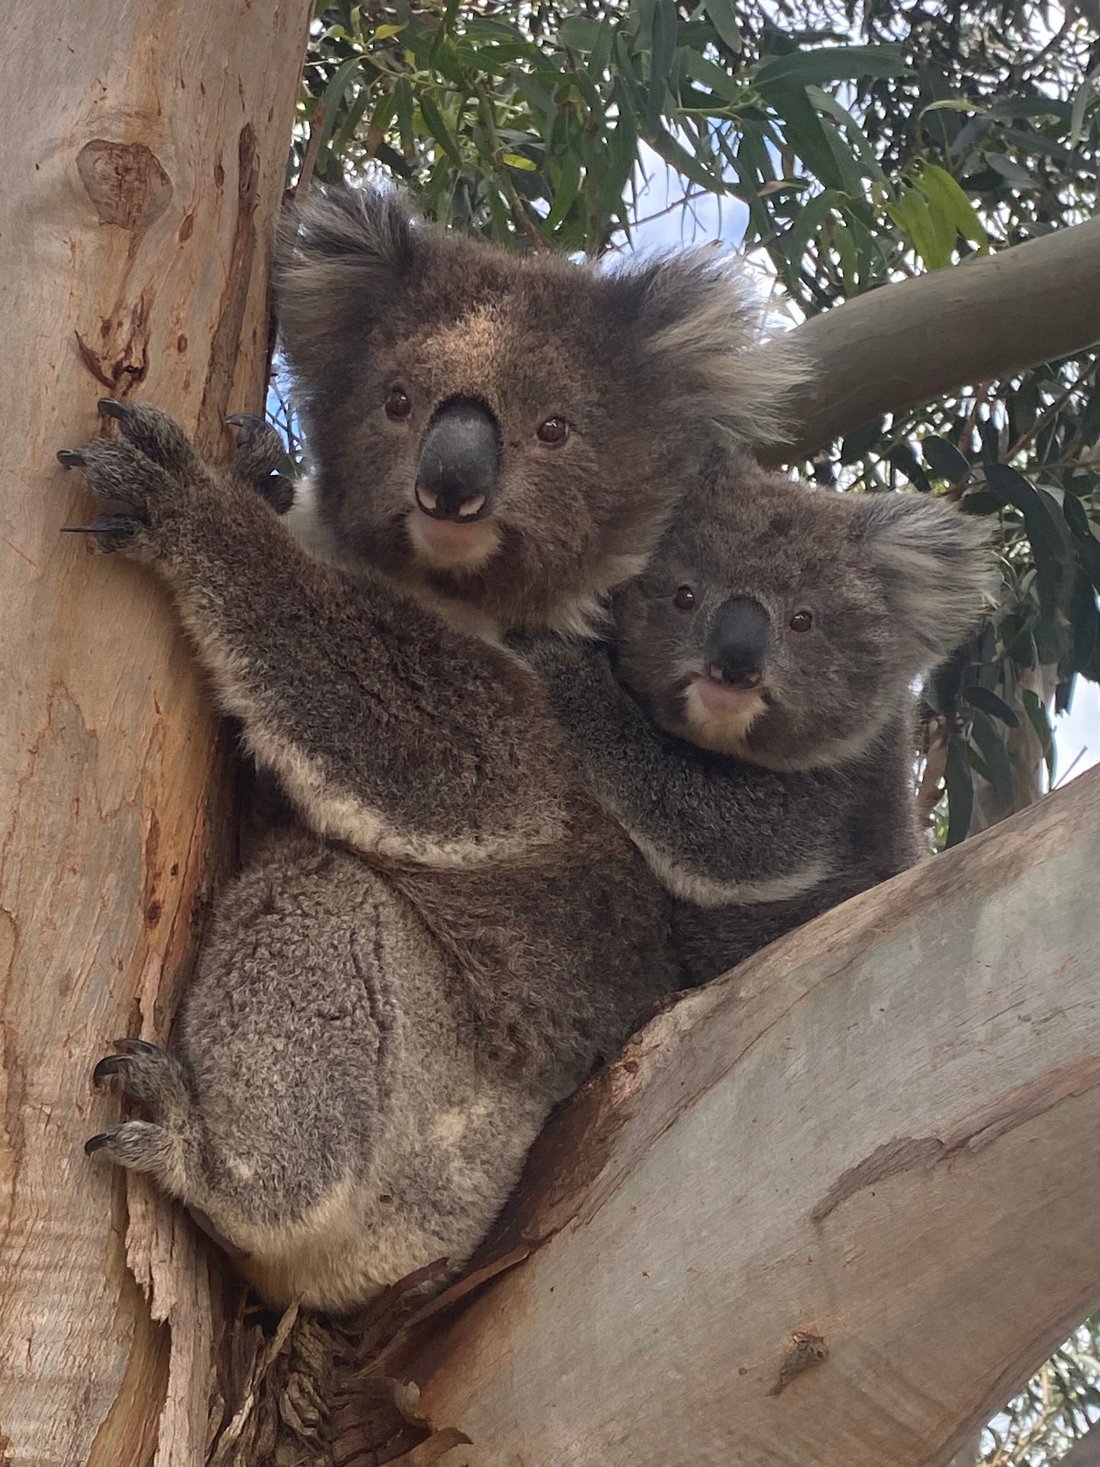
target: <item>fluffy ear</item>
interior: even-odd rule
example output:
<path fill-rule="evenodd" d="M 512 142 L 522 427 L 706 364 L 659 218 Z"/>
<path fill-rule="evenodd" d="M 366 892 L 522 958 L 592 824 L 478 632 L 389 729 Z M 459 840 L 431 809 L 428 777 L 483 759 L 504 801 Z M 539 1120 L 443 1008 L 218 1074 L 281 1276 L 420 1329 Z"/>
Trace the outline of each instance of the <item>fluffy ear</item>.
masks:
<path fill-rule="evenodd" d="M 302 209 L 289 212 L 277 235 L 274 271 L 277 311 L 287 353 L 293 363 L 313 374 L 331 354 L 334 327 L 343 322 L 366 327 L 380 309 L 391 304 L 396 289 L 413 264 L 419 227 L 402 195 L 374 188 L 350 189 L 314 189 Z"/>
<path fill-rule="evenodd" d="M 914 639 L 914 675 L 935 665 L 954 650 L 979 618 L 983 593 L 992 590 L 995 569 L 986 525 L 945 502 L 922 495 L 891 493 L 856 499 L 856 537 L 861 541 L 900 624 Z"/>
<path fill-rule="evenodd" d="M 686 423 L 708 421 L 747 442 L 783 442 L 790 434 L 783 415 L 786 397 L 809 373 L 799 354 L 780 336 L 764 342 L 763 316 L 742 263 L 709 247 L 632 267 L 610 278 L 627 322 L 640 340 L 642 359 L 649 364 L 648 386 L 659 391 Z"/>

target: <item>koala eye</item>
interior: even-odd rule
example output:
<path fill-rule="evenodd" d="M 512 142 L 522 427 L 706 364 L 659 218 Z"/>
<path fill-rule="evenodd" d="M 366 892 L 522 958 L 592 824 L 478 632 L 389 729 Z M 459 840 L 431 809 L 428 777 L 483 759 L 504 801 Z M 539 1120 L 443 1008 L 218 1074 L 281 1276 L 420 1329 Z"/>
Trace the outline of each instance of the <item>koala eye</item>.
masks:
<path fill-rule="evenodd" d="M 806 610 L 800 610 L 793 614 L 789 622 L 790 629 L 796 632 L 803 633 L 808 631 L 812 627 L 813 621 L 812 614 Z"/>
<path fill-rule="evenodd" d="M 390 418 L 396 420 L 407 418 L 411 412 L 412 408 L 411 399 L 403 389 L 396 387 L 390 391 L 385 403 L 385 411 Z"/>
<path fill-rule="evenodd" d="M 686 584 L 680 586 L 676 591 L 673 598 L 673 603 L 676 608 L 682 611 L 692 610 L 696 603 L 696 596 L 693 588 Z"/>
<path fill-rule="evenodd" d="M 570 425 L 564 418 L 553 416 L 542 422 L 536 430 L 536 436 L 541 443 L 547 446 L 558 446 L 565 442 L 571 432 Z"/>

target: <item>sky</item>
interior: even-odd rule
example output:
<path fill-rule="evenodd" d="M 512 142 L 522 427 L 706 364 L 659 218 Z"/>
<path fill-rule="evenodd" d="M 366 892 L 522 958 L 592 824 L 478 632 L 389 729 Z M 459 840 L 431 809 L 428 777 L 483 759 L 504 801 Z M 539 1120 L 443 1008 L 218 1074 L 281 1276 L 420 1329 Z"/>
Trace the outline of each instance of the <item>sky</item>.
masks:
<path fill-rule="evenodd" d="M 678 209 L 664 212 L 681 197 L 682 182 L 655 152 L 641 144 L 642 168 L 649 181 L 640 176 L 638 215 L 642 222 L 634 235 L 635 248 L 644 251 L 720 240 L 734 247 L 741 244 L 749 211 L 740 201 L 705 195 L 693 203 L 688 214 Z M 1078 677 L 1070 710 L 1055 720 L 1055 787 L 1100 762 L 1100 687 Z"/>

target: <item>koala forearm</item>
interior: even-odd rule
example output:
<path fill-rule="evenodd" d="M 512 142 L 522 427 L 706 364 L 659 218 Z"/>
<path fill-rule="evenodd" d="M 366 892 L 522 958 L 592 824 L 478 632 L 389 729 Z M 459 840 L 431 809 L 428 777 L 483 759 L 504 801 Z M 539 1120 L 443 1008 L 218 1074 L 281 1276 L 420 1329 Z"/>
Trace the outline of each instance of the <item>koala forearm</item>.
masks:
<path fill-rule="evenodd" d="M 734 900 L 754 901 L 793 895 L 810 889 L 833 869 L 836 848 L 834 807 L 823 796 L 822 777 L 775 774 L 694 748 L 660 730 L 612 675 L 605 654 L 582 653 L 538 657 L 534 664 L 544 679 L 550 701 L 569 734 L 572 754 L 580 778 L 626 828 L 668 890 L 679 896 L 713 905 Z"/>
<path fill-rule="evenodd" d="M 515 856 L 533 841 L 554 835 L 560 794 L 552 722 L 542 710 L 538 688 L 501 655 L 473 639 L 453 634 L 422 609 L 380 585 L 350 578 L 305 556 L 262 505 L 244 494 L 219 496 L 205 506 L 199 533 L 181 533 L 178 545 L 159 563 L 225 708 L 243 720 L 251 751 L 274 769 L 313 827 L 365 849 L 433 864 Z M 515 736 L 539 735 L 548 754 L 536 789 L 524 775 Z M 414 769 L 407 758 L 410 729 L 424 755 Z"/>
<path fill-rule="evenodd" d="M 316 830 L 394 859 L 441 865 L 510 858 L 559 836 L 567 766 L 557 729 L 535 680 L 500 651 L 455 632 L 381 583 L 353 579 L 308 557 L 289 537 L 251 486 L 231 471 L 208 469 L 172 420 L 150 408 L 109 404 L 105 411 L 120 421 L 121 437 L 98 440 L 62 461 L 79 463 L 95 492 L 129 511 L 105 515 L 91 527 L 99 550 L 140 556 L 154 565 L 169 587 L 225 707 L 243 720 L 249 744 L 279 776 Z M 535 742 L 543 748 L 543 768 L 535 782 L 521 753 Z"/>

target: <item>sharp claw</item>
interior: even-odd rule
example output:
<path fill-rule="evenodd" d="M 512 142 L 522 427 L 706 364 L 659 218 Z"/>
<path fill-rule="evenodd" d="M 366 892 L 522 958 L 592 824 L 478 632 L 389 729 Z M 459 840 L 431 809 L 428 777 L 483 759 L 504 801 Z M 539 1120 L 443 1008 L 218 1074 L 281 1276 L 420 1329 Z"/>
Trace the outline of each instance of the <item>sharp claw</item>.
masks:
<path fill-rule="evenodd" d="M 102 414 L 119 419 L 124 418 L 129 410 L 125 404 L 112 398 L 100 398 L 97 403 L 98 411 Z"/>
<path fill-rule="evenodd" d="M 84 466 L 85 462 L 84 456 L 78 451 L 66 449 L 62 449 L 57 452 L 56 456 L 58 461 L 66 468 Z"/>
<path fill-rule="evenodd" d="M 118 1073 L 124 1066 L 127 1060 L 127 1056 L 122 1054 L 112 1054 L 101 1059 L 95 1066 L 92 1073 L 92 1083 L 98 1087 L 107 1078 Z"/>
<path fill-rule="evenodd" d="M 61 527 L 63 533 L 70 533 L 132 537 L 142 526 L 142 522 L 131 516 L 120 514 L 107 514 L 99 517 L 89 525 Z"/>
<path fill-rule="evenodd" d="M 257 415 L 245 413 L 228 416 L 224 421 L 228 425 L 255 431 L 265 426 L 265 419 Z"/>
<path fill-rule="evenodd" d="M 109 1144 L 113 1138 L 113 1133 L 100 1133 L 93 1136 L 86 1141 L 84 1145 L 84 1151 L 86 1155 L 91 1155 Z"/>
<path fill-rule="evenodd" d="M 124 1036 L 111 1040 L 116 1049 L 129 1053 L 160 1054 L 161 1050 L 158 1046 L 140 1038 Z"/>

